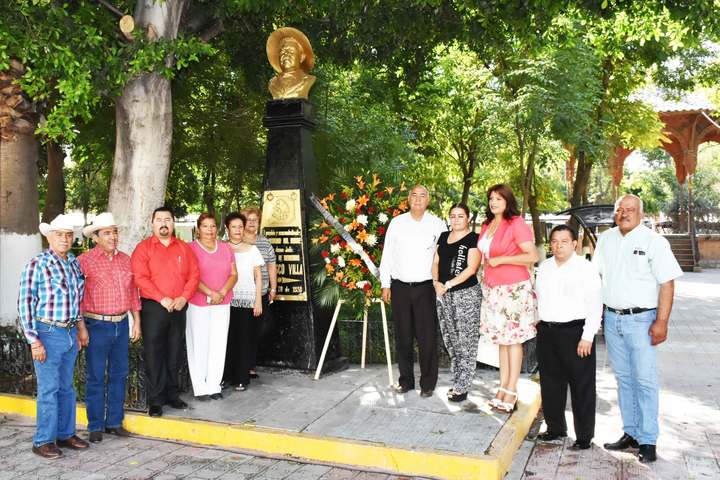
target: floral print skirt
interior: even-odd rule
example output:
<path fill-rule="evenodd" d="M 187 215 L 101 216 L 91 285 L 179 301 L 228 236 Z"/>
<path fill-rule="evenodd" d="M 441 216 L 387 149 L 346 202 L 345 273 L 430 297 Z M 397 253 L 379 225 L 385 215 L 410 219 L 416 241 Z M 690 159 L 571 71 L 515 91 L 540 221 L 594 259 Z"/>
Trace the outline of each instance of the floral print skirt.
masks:
<path fill-rule="evenodd" d="M 500 285 L 493 287 L 483 284 L 482 288 L 483 294 L 483 300 L 481 310 L 480 332 L 491 340 L 495 344 L 501 345 L 520 344 L 536 336 L 536 330 L 535 326 L 537 315 L 536 297 L 530 281 L 526 280 L 514 284 Z"/>

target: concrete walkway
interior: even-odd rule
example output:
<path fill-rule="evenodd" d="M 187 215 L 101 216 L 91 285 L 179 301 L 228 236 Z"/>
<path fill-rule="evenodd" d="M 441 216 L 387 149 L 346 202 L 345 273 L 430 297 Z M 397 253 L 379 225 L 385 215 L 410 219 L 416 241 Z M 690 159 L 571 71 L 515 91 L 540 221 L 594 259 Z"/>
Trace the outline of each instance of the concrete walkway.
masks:
<path fill-rule="evenodd" d="M 578 453 L 567 449 L 574 440 L 568 439 L 564 442 L 536 443 L 527 440 L 517 456 L 508 478 L 573 480 L 586 479 L 720 479 L 720 270 L 710 270 L 700 273 L 686 273 L 676 284 L 675 304 L 671 316 L 668 341 L 659 347 L 658 358 L 661 383 L 660 408 L 660 435 L 657 445 L 659 460 L 649 467 L 639 463 L 634 454 L 609 452 L 602 449 L 601 444 L 618 439 L 622 433 L 615 381 L 602 339 L 598 345 L 598 405 L 595 444 L 591 450 Z M 568 427 L 572 429 L 571 417 L 568 413 Z"/>

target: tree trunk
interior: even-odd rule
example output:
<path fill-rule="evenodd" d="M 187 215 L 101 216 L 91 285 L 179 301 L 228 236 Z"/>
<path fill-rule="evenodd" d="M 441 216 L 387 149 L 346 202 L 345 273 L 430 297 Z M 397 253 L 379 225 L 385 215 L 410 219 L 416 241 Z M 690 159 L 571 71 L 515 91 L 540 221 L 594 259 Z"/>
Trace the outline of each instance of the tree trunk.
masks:
<path fill-rule="evenodd" d="M 0 325 L 14 325 L 17 318 L 16 306 L 19 280 L 22 270 L 29 259 L 41 251 L 42 247 L 38 226 L 39 211 L 38 178 L 37 163 L 39 158 L 38 141 L 33 133 L 14 135 L 11 139 L 0 138 L 0 259 L 2 263 L 0 270 Z"/>
<path fill-rule="evenodd" d="M 116 147 L 109 196 L 109 207 L 120 227 L 120 249 L 129 253 L 149 232 L 151 212 L 164 204 L 167 181 L 171 161 L 172 123 L 172 104 L 170 80 L 160 75 L 153 73 L 142 75 L 131 80 L 125 87 L 121 96 L 116 102 Z M 163 38 L 172 40 L 176 38 L 183 10 L 186 4 L 186 0 L 167 0 L 163 2 L 151 0 L 139 0 L 135 12 L 136 25 L 147 31 L 150 39 Z M 165 63 L 173 62 L 169 57 Z"/>
<path fill-rule="evenodd" d="M 472 186 L 474 174 L 477 164 L 477 157 L 474 146 L 473 148 L 472 146 L 468 153 L 467 169 L 466 169 L 463 180 L 463 187 L 461 199 L 461 203 L 468 204 L 469 194 Z"/>
<path fill-rule="evenodd" d="M 545 240 L 544 237 L 544 229 L 541 228 L 540 217 L 540 213 L 537 207 L 537 197 L 534 190 L 534 184 L 531 188 L 531 192 L 528 200 L 529 210 L 531 214 L 533 227 L 535 245 L 538 246 L 543 245 Z"/>
<path fill-rule="evenodd" d="M 581 150 L 578 153 L 576 176 L 570 201 L 571 207 L 577 207 L 582 205 L 587 196 L 587 190 L 592 167 L 592 162 L 586 157 L 585 152 Z"/>
<path fill-rule="evenodd" d="M 0 96 L 0 102 L 3 106 L 0 116 L 0 325 L 15 325 L 17 318 L 16 308 L 20 275 L 27 261 L 42 250 L 42 246 L 38 226 L 39 211 L 38 176 L 39 144 L 34 132 L 38 116 L 32 111 L 32 105 L 15 80 L 25 74 L 25 66 L 15 59 L 10 59 L 10 69 L 0 72 L 0 80 L 3 86 Z"/>
<path fill-rule="evenodd" d="M 45 205 L 42 214 L 42 221 L 48 223 L 58 215 L 64 213 L 65 209 L 66 198 L 64 178 L 64 153 L 60 145 L 56 144 L 55 142 L 49 141 L 46 146 L 47 152 L 47 165 L 48 169 L 47 180 L 47 192 L 45 198 Z"/>

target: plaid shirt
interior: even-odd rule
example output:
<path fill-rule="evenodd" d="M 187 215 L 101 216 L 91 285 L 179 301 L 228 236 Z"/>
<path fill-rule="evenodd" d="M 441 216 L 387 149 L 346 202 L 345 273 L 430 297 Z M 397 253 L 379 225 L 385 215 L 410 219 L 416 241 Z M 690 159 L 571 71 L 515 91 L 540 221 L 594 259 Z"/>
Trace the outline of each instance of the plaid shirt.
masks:
<path fill-rule="evenodd" d="M 85 289 L 83 299 L 80 307 L 82 313 L 92 313 L 106 315 L 122 314 L 128 311 L 139 311 L 141 307 L 138 290 L 135 284 L 131 267 L 130 257 L 126 254 L 116 250 L 111 257 L 105 254 L 101 247 L 97 246 L 77 257 L 85 278 Z"/>
<path fill-rule="evenodd" d="M 33 343 L 37 339 L 36 322 L 37 318 L 44 318 L 60 322 L 66 322 L 78 319 L 80 312 L 79 306 L 82 299 L 84 288 L 84 280 L 79 263 L 73 254 L 68 252 L 66 261 L 49 248 L 29 261 L 22 274 L 19 288 L 18 307 L 18 312 L 25 336 L 29 343 Z"/>

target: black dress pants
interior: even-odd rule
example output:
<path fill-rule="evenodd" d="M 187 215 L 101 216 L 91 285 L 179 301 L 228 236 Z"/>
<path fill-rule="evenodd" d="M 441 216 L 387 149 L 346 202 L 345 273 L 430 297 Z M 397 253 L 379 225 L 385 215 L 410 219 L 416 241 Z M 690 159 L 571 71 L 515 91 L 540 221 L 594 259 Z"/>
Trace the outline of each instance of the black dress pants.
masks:
<path fill-rule="evenodd" d="M 392 313 L 396 350 L 396 355 L 400 374 L 399 381 L 400 386 L 411 389 L 415 389 L 414 367 L 414 352 L 413 339 L 417 339 L 421 377 L 419 386 L 423 390 L 434 390 L 437 382 L 438 372 L 437 335 L 438 324 L 436 308 L 436 295 L 431 281 L 413 284 L 393 280 L 391 286 Z"/>
<path fill-rule="evenodd" d="M 187 306 L 179 311 L 168 312 L 161 304 L 153 300 L 142 298 L 141 325 L 143 340 L 143 352 L 146 376 L 146 386 L 148 405 L 153 406 L 160 406 L 167 402 L 177 399 L 179 394 L 179 372 L 183 345 L 185 340 Z"/>
<path fill-rule="evenodd" d="M 253 317 L 253 308 L 243 308 L 231 306 L 230 311 L 230 321 L 223 378 L 226 383 L 237 386 L 241 384 L 246 386 L 250 383 L 249 370 L 257 351 L 257 330 L 261 321 L 259 317 Z"/>
<path fill-rule="evenodd" d="M 543 321 L 537 327 L 537 353 L 539 365 L 542 406 L 549 433 L 567 433 L 565 412 L 568 384 L 570 391 L 574 426 L 577 440 L 581 442 L 590 442 L 594 436 L 596 404 L 596 351 L 594 342 L 589 356 L 582 358 L 577 355 L 577 346 L 581 338 L 583 328 L 582 324 L 570 326 L 549 325 Z"/>

